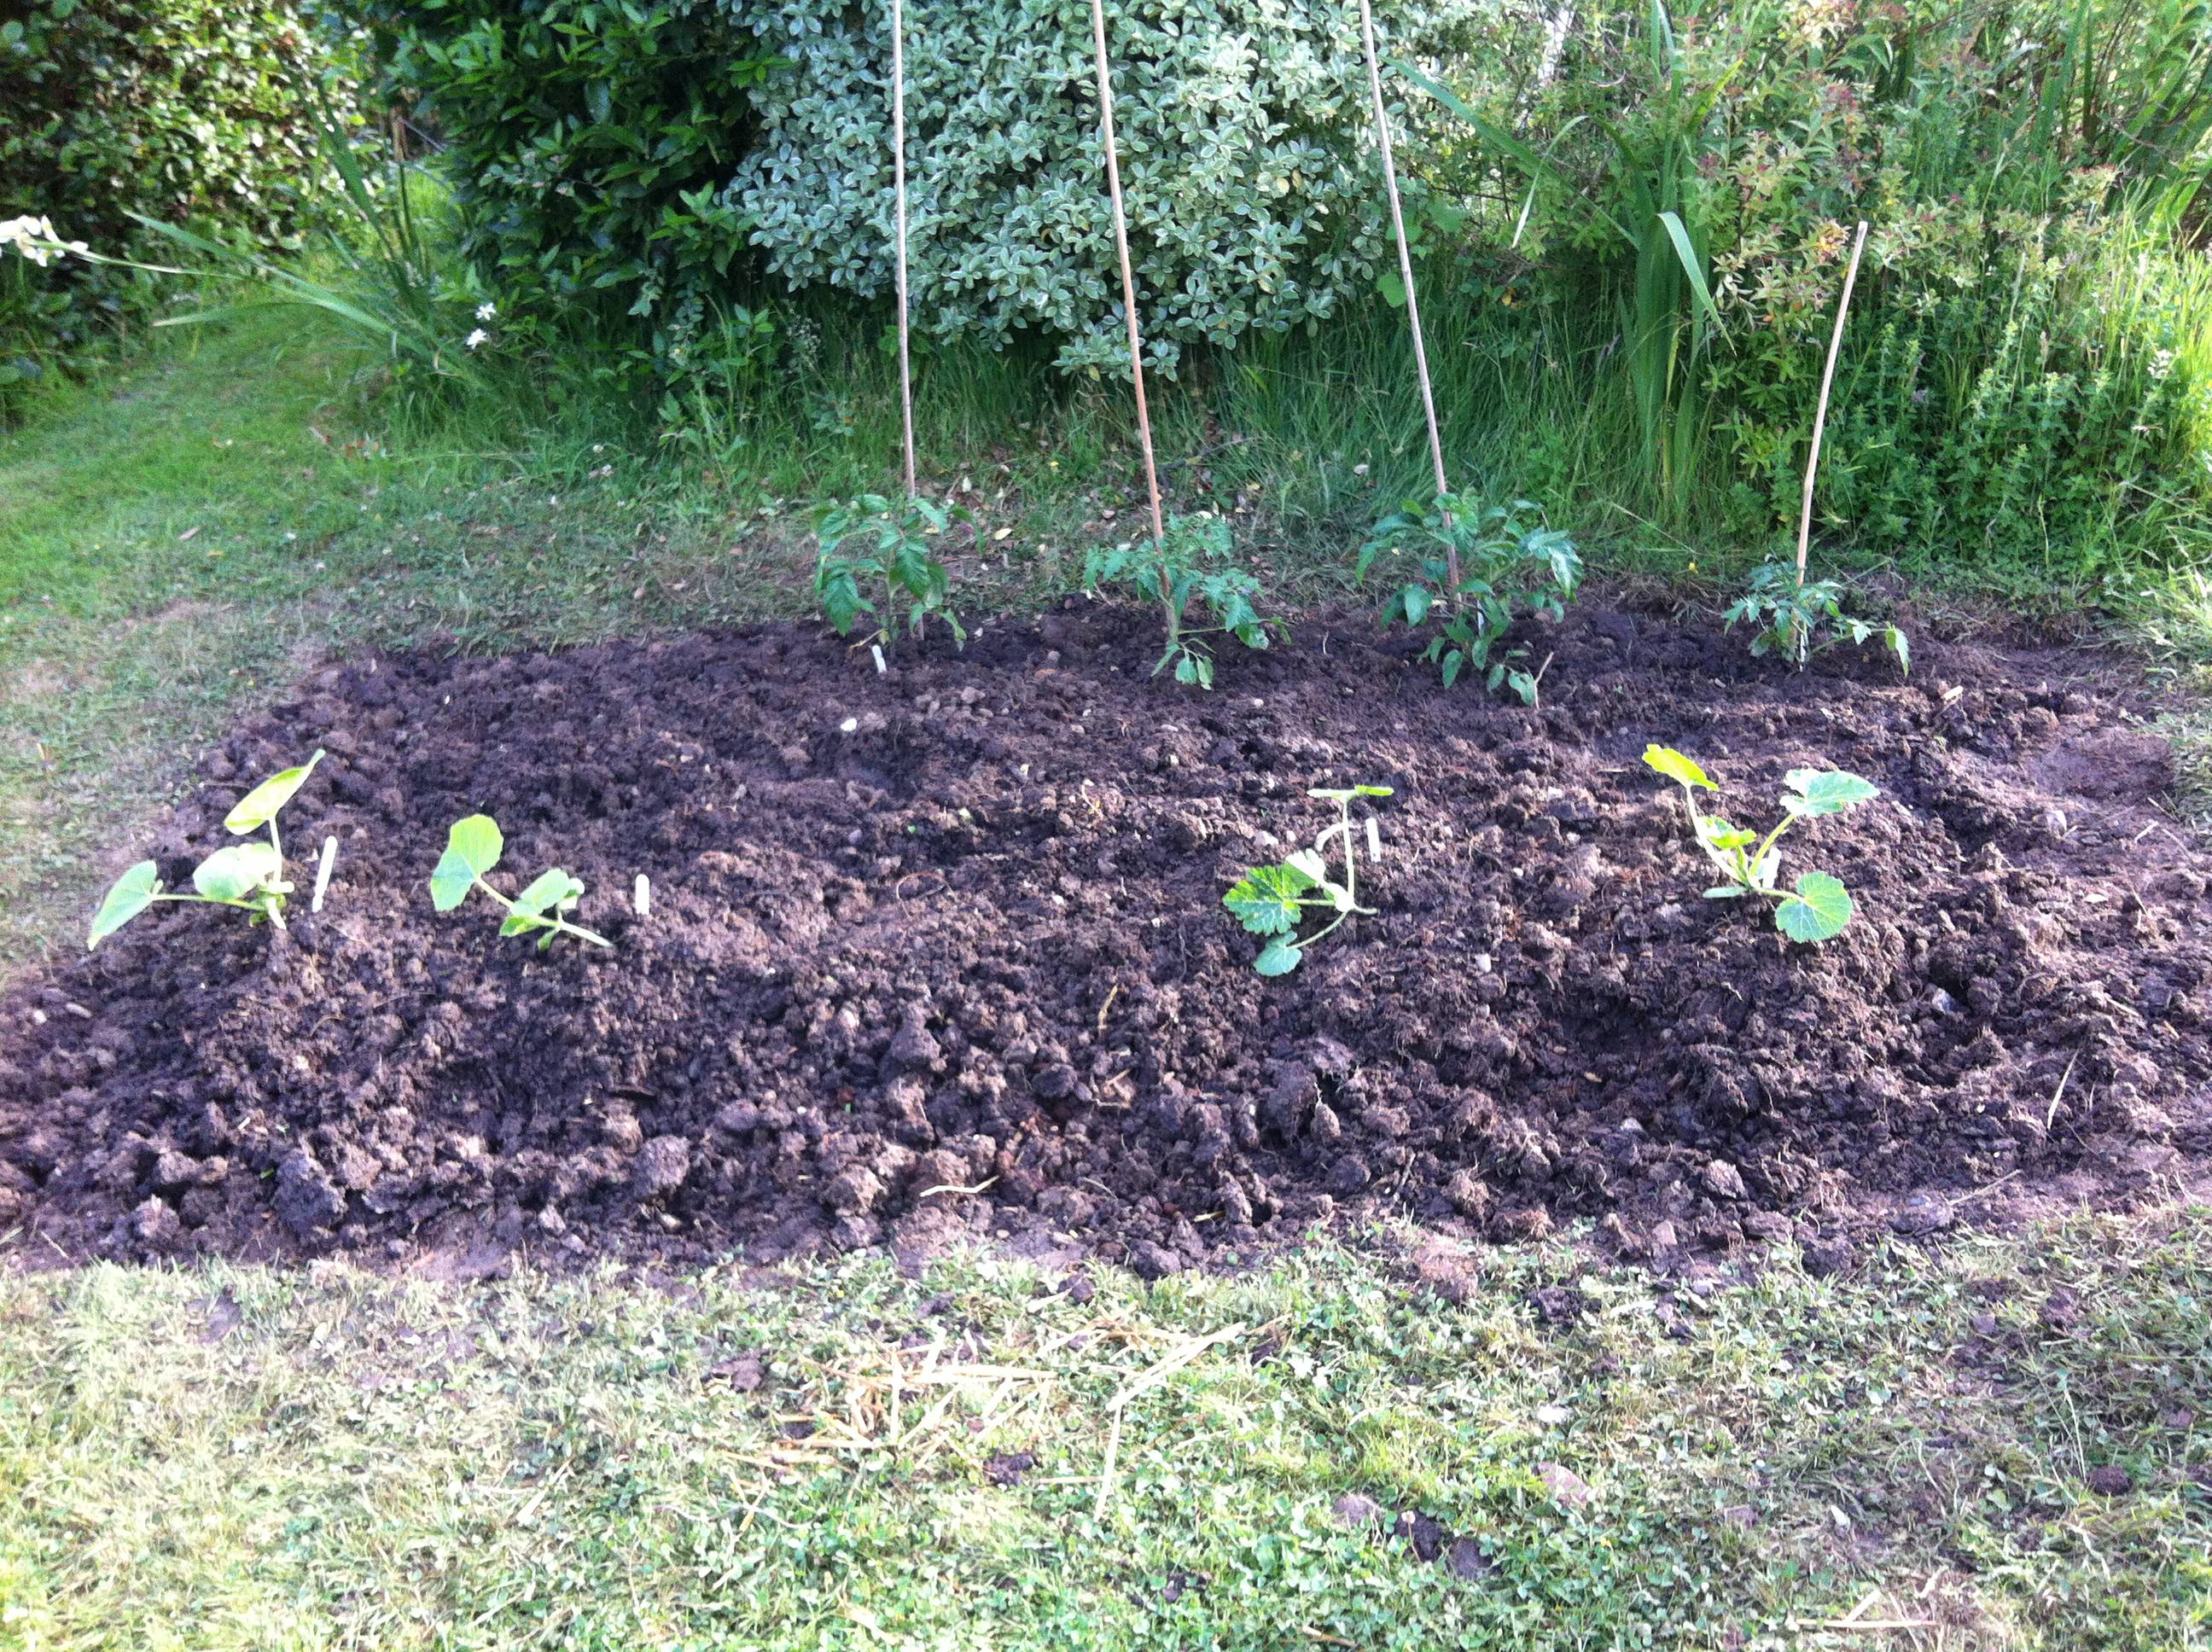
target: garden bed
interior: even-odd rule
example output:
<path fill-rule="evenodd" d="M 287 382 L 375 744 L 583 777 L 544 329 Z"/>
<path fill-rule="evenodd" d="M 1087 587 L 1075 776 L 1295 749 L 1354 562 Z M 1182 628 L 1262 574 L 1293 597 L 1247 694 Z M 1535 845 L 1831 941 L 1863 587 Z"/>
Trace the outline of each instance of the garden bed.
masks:
<path fill-rule="evenodd" d="M 2023 1190 L 2120 1199 L 2184 1175 L 2207 1145 L 2211 860 L 2170 814 L 2168 750 L 2140 726 L 2141 684 L 2099 655 L 1921 641 L 1910 683 L 1870 654 L 1788 672 L 1700 624 L 1587 606 L 1538 641 L 1552 657 L 1540 710 L 1440 687 L 1364 618 L 1310 619 L 1267 655 L 1227 657 L 1211 695 L 1152 679 L 1146 616 L 1074 606 L 981 628 L 962 655 L 933 648 L 881 677 L 813 629 L 786 628 L 486 660 L 416 653 L 325 671 L 229 738 L 151 847 L 172 884 L 224 838 L 221 817 L 247 784 L 324 746 L 330 754 L 285 817 L 295 855 L 334 832 L 343 845 L 326 909 L 278 932 L 209 908 L 160 907 L 88 956 L 19 982 L 0 1010 L 0 1220 L 24 1255 L 678 1252 L 921 1242 L 952 1229 L 1064 1235 L 1155 1274 L 1357 1210 L 1514 1238 L 1590 1215 L 1632 1253 L 1797 1235 L 1821 1254 L 1869 1222 L 1923 1231 Z M 1879 801 L 1791 834 L 1790 868 L 1834 872 L 1856 895 L 1858 920 L 1825 946 L 1785 945 L 1765 910 L 1707 900 L 1675 791 L 1638 761 L 1649 741 L 1680 746 L 1723 783 L 1723 806 L 1764 826 L 1786 768 L 1837 766 L 1879 784 Z M 1239 871 L 1308 840 L 1328 817 L 1308 786 L 1389 785 L 1357 917 L 1285 979 L 1264 981 L 1220 896 Z M 511 872 L 562 863 L 590 886 L 577 914 L 612 951 L 502 939 L 489 905 L 434 913 L 424 883 L 454 818 L 482 809 L 506 827 Z M 631 911 L 635 873 L 652 878 L 651 915 Z"/>

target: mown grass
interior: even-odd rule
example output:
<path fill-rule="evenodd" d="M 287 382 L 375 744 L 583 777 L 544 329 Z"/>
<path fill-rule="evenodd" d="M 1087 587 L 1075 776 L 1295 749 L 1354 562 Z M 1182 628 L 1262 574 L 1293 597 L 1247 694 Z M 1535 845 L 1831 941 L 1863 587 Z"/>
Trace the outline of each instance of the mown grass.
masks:
<path fill-rule="evenodd" d="M 1141 1285 L 1109 1268 L 1080 1301 L 1063 1270 L 968 1253 L 905 1278 L 881 1258 L 680 1277 L 518 1275 L 463 1289 L 320 1265 L 305 1273 L 225 1266 L 16 1277 L 0 1293 L 0 1643 L 61 1648 L 1674 1647 L 2189 1648 L 2212 1623 L 2212 1217 L 2203 1210 L 1878 1254 L 1852 1279 L 1814 1280 L 1785 1260 L 1755 1278 L 1683 1288 L 1584 1264 L 1565 1246 L 1484 1254 L 1464 1305 L 1413 1291 L 1378 1249 L 1313 1246 L 1259 1272 Z M 1339 1507 L 1369 1497 L 1387 1521 L 1415 1510 L 1470 1543 L 1437 1564 Z M 1538 1316 L 1532 1292 L 1562 1288 L 1577 1312 Z M 1586 1504 L 1547 1488 L 1547 1463 L 1584 1483 Z"/>

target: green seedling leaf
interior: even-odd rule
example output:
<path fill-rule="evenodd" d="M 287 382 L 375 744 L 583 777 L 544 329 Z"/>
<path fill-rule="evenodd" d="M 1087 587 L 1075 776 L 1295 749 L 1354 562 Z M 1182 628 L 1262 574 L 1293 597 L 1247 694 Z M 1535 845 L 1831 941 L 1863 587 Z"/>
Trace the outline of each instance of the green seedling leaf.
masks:
<path fill-rule="evenodd" d="M 517 913 L 538 917 L 549 910 L 557 909 L 581 897 L 586 887 L 564 870 L 553 867 L 535 878 L 515 899 L 514 909 Z"/>
<path fill-rule="evenodd" d="M 242 835 L 262 828 L 294 797 L 325 754 L 319 748 L 306 763 L 283 771 L 260 783 L 238 801 L 224 819 L 225 828 L 234 835 Z"/>
<path fill-rule="evenodd" d="M 155 862 L 149 859 L 130 867 L 110 888 L 94 917 L 88 941 L 88 951 L 151 906 L 161 889 Z"/>
<path fill-rule="evenodd" d="M 1286 975 L 1296 969 L 1302 961 L 1303 953 L 1298 947 L 1285 939 L 1279 938 L 1270 942 L 1255 961 L 1255 969 L 1261 975 L 1272 978 Z"/>
<path fill-rule="evenodd" d="M 1739 898 L 1751 892 L 1745 885 L 1733 884 L 1709 888 L 1703 891 L 1704 898 L 1715 900 Z"/>
<path fill-rule="evenodd" d="M 1285 865 L 1307 877 L 1314 885 L 1326 887 L 1328 883 L 1326 861 L 1318 851 L 1310 848 L 1295 851 L 1286 858 Z"/>
<path fill-rule="evenodd" d="M 1727 851 L 1750 847 L 1759 840 L 1755 831 L 1734 827 L 1729 821 L 1718 817 L 1699 817 L 1697 829 L 1704 841 L 1717 850 Z"/>
<path fill-rule="evenodd" d="M 1793 769 L 1785 775 L 1785 785 L 1797 796 L 1784 799 L 1790 811 L 1809 817 L 1837 814 L 1879 795 L 1879 788 L 1863 779 L 1846 772 Z"/>
<path fill-rule="evenodd" d="M 1296 927 L 1302 908 L 1297 897 L 1311 890 L 1318 881 L 1293 864 L 1251 868 L 1224 897 L 1224 903 L 1249 932 L 1264 936 L 1282 936 Z"/>
<path fill-rule="evenodd" d="M 1809 872 L 1799 877 L 1795 893 L 1784 896 L 1776 909 L 1776 926 L 1790 939 L 1803 943 L 1822 943 L 1839 934 L 1854 916 L 1854 903 L 1844 884 L 1830 874 Z"/>
<path fill-rule="evenodd" d="M 495 867 L 503 852 L 503 838 L 495 823 L 489 816 L 477 815 L 463 818 L 450 828 L 448 844 L 429 879 L 434 907 L 441 913 L 454 910 L 465 899 L 476 879 Z"/>
<path fill-rule="evenodd" d="M 1642 759 L 1656 771 L 1686 786 L 1717 792 L 1717 787 L 1698 764 L 1679 751 L 1655 744 L 1648 744 Z"/>
<path fill-rule="evenodd" d="M 213 901 L 241 901 L 259 890 L 274 888 L 282 879 L 283 862 L 276 850 L 265 841 L 257 841 L 228 846 L 210 854 L 194 872 L 191 881 L 199 894 Z"/>

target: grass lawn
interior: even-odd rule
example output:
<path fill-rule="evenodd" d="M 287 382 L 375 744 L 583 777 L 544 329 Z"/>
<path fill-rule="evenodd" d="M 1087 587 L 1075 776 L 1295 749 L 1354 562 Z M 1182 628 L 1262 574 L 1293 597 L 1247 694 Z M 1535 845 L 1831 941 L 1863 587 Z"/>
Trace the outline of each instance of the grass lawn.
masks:
<path fill-rule="evenodd" d="M 1812 1278 L 1784 1251 L 1758 1275 L 1674 1282 L 1595 1266 L 1571 1243 L 1480 1253 L 1461 1302 L 1419 1288 L 1400 1233 L 1315 1245 L 1238 1274 L 1160 1282 L 958 1254 L 909 1278 L 878 1257 L 779 1269 L 434 1282 L 349 1269 L 94 1269 L 0 1278 L 0 1648 L 1629 1647 L 2197 1648 L 2212 1641 L 2212 1218 L 2182 1206 L 1873 1253 L 1850 1278 Z M 669 483 L 615 445 L 392 454 L 362 439 L 346 361 L 275 318 L 150 361 L 0 443 L 0 971 L 76 944 L 94 887 L 131 857 L 131 834 L 230 714 L 339 650 L 436 636 L 486 647 L 788 610 L 805 561 L 779 503 Z M 1007 582 L 1066 575 L 1008 557 Z"/>

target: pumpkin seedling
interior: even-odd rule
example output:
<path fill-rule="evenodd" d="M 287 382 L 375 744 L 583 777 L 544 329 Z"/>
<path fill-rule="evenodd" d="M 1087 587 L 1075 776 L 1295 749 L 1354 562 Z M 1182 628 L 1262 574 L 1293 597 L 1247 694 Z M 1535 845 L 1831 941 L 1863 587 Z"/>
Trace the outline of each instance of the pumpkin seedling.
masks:
<path fill-rule="evenodd" d="M 548 951 L 557 936 L 566 934 L 589 944 L 611 948 L 611 940 L 567 920 L 585 891 L 585 885 L 566 871 L 556 867 L 542 873 L 514 897 L 507 897 L 484 881 L 484 876 L 496 866 L 505 849 L 502 834 L 493 818 L 481 814 L 461 818 L 450 828 L 447 846 L 428 879 L 434 908 L 441 913 L 456 909 L 473 890 L 480 890 L 507 910 L 499 932 L 504 937 L 537 932 L 538 951 Z"/>
<path fill-rule="evenodd" d="M 951 584 L 948 570 L 929 549 L 929 538 L 945 531 L 951 513 L 933 501 L 915 497 L 896 504 L 884 496 L 870 495 L 828 506 L 819 516 L 816 592 L 825 616 L 841 636 L 850 636 L 863 614 L 874 616 L 878 625 L 855 647 L 878 646 L 888 652 L 895 639 L 902 608 L 906 630 L 918 637 L 927 620 L 934 616 L 951 630 L 957 645 L 964 646 L 965 632 L 949 604 Z M 848 547 L 860 546 L 857 556 Z"/>
<path fill-rule="evenodd" d="M 1229 635 L 1254 651 L 1268 647 L 1271 633 L 1287 629 L 1282 620 L 1261 616 L 1255 605 L 1261 597 L 1260 580 L 1247 569 L 1230 562 L 1234 546 L 1228 524 L 1215 515 L 1170 518 L 1164 541 L 1146 540 L 1090 552 L 1085 567 L 1085 590 L 1095 592 L 1101 585 L 1121 585 L 1161 604 L 1167 644 L 1153 671 L 1155 676 L 1172 664 L 1176 682 L 1211 689 L 1215 668 L 1207 636 Z M 1193 624 L 1190 607 L 1197 600 L 1208 623 Z"/>
<path fill-rule="evenodd" d="M 1787 659 L 1802 670 L 1812 653 L 1846 643 L 1863 645 L 1877 638 L 1893 653 L 1903 675 L 1910 677 L 1910 649 L 1905 633 L 1895 624 L 1878 625 L 1850 614 L 1844 606 L 1844 587 L 1838 580 L 1824 580 L 1800 586 L 1796 570 L 1789 563 L 1770 562 L 1753 571 L 1745 593 L 1723 613 L 1724 629 L 1743 621 L 1755 627 L 1750 649 L 1755 658 L 1771 655 Z"/>
<path fill-rule="evenodd" d="M 283 908 L 295 886 L 288 880 L 276 817 L 280 811 L 301 788 L 325 754 L 319 749 L 307 762 L 268 778 L 241 798 L 225 817 L 225 828 L 240 837 L 265 828 L 268 837 L 227 846 L 209 855 L 192 872 L 193 894 L 164 890 L 155 860 L 148 859 L 129 868 L 107 891 L 93 920 L 88 941 L 88 951 L 158 902 L 197 902 L 235 908 L 248 912 L 250 923 L 266 921 L 284 928 Z"/>
<path fill-rule="evenodd" d="M 1822 943 L 1840 933 L 1854 915 L 1854 903 L 1844 884 L 1829 874 L 1815 872 L 1801 874 L 1792 892 L 1778 886 L 1781 856 L 1777 841 L 1798 819 L 1840 813 L 1878 795 L 1877 787 L 1844 771 L 1794 769 L 1786 774 L 1782 819 L 1762 840 L 1756 832 L 1735 827 L 1724 818 L 1701 813 L 1696 804 L 1697 790 L 1718 791 L 1700 766 L 1682 753 L 1655 744 L 1648 745 L 1643 759 L 1651 768 L 1680 784 L 1694 841 L 1725 880 L 1703 891 L 1709 900 L 1759 897 L 1774 900 L 1776 926 L 1790 940 Z"/>
<path fill-rule="evenodd" d="M 1279 864 L 1248 869 L 1224 897 L 1224 903 L 1249 933 L 1264 938 L 1267 943 L 1255 961 L 1255 969 L 1263 976 L 1279 976 L 1297 969 L 1304 951 L 1317 944 L 1353 914 L 1372 915 L 1372 910 L 1357 904 L 1357 859 L 1349 805 L 1354 799 L 1390 797 L 1391 788 L 1361 785 L 1347 788 L 1310 788 L 1308 796 L 1337 804 L 1340 818 L 1320 833 L 1310 848 L 1296 851 Z M 1334 913 L 1330 921 L 1301 941 L 1295 933 L 1309 910 Z M 1343 866 L 1340 882 L 1329 876 L 1328 851 L 1333 839 L 1341 848 Z"/>
<path fill-rule="evenodd" d="M 1537 508 L 1524 500 L 1503 507 L 1447 494 L 1425 504 L 1415 501 L 1379 523 L 1358 555 L 1355 577 L 1362 582 L 1378 557 L 1389 557 L 1389 574 L 1398 583 L 1382 602 L 1382 621 L 1417 630 L 1432 617 L 1437 622 L 1421 658 L 1438 667 L 1445 688 L 1470 671 L 1493 693 L 1505 689 L 1531 708 L 1538 703 L 1542 668 L 1531 673 L 1521 661 L 1526 650 L 1497 651 L 1519 612 L 1559 619 L 1578 586 L 1583 567 L 1575 544 L 1565 531 L 1525 525 L 1522 518 Z"/>

